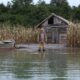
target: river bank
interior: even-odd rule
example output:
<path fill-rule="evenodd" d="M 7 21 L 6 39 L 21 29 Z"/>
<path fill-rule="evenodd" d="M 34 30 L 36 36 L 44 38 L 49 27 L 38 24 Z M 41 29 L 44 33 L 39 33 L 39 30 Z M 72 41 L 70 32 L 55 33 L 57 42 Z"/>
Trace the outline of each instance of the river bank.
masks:
<path fill-rule="evenodd" d="M 17 44 L 16 46 L 16 50 L 17 49 L 21 51 L 36 52 L 38 50 L 38 46 L 40 45 L 36 44 Z M 53 49 L 53 50 L 58 49 L 59 50 L 63 49 L 67 49 L 66 44 L 46 44 L 45 46 L 46 50 Z"/>

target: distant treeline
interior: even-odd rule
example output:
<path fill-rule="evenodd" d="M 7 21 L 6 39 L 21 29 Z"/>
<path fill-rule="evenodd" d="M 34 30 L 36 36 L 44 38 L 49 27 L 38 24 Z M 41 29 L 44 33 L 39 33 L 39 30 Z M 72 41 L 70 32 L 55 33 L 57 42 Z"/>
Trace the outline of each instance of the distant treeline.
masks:
<path fill-rule="evenodd" d="M 5 23 L 13 25 L 18 25 L 16 24 L 29 27 L 31 27 L 29 26 L 33 27 L 43 20 L 45 18 L 51 14 L 52 13 L 56 13 L 58 15 L 62 16 L 67 19 L 75 22 L 79 22 L 80 20 L 80 6 L 76 7 L 75 6 L 71 7 L 67 1 L 68 0 L 51 0 L 50 4 L 46 4 L 46 2 L 42 0 L 39 0 L 37 4 L 35 4 L 34 5 L 33 0 L 12 0 L 11 4 L 10 2 L 8 2 L 6 7 L 4 4 L 0 4 L 0 24 L 4 24 Z"/>

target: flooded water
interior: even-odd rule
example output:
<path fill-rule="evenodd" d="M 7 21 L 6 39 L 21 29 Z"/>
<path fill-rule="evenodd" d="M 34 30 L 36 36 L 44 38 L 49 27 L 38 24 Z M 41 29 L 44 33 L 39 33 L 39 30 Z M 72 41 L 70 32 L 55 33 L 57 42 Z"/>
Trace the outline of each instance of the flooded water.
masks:
<path fill-rule="evenodd" d="M 29 53 L 25 51 L 17 51 L 19 50 L 4 52 L 0 52 L 0 80 L 80 80 L 80 50 L 78 49 L 76 50 L 64 50 L 66 51 L 60 50 L 49 50 L 43 53 L 44 52 L 38 53 L 40 52 Z"/>

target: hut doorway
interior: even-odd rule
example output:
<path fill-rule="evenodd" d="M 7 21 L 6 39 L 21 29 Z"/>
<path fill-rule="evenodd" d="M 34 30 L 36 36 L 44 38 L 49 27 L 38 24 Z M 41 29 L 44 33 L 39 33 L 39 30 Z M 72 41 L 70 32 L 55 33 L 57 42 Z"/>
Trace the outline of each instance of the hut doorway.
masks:
<path fill-rule="evenodd" d="M 52 43 L 56 43 L 55 44 L 59 43 L 59 37 L 58 28 L 54 28 L 54 30 L 52 32 Z"/>
<path fill-rule="evenodd" d="M 58 28 L 52 28 L 52 29 L 48 31 L 47 35 L 48 43 L 52 43 L 56 44 L 59 43 L 59 35 Z"/>

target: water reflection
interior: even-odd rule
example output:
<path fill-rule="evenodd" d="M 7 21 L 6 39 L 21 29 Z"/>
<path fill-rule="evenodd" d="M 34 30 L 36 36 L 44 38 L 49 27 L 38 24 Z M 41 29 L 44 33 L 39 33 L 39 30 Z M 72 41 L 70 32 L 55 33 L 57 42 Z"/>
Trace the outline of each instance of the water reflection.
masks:
<path fill-rule="evenodd" d="M 50 52 L 48 58 L 50 62 L 49 61 L 49 66 L 51 73 L 51 74 L 56 74 L 56 78 L 57 77 L 59 78 L 57 80 L 59 79 L 60 80 L 61 77 L 61 80 L 67 80 L 62 77 L 66 77 L 65 74 L 66 76 L 66 72 L 67 68 L 66 70 L 67 66 L 67 59 L 66 55 L 62 54 L 64 55 L 58 54 L 52 51 L 51 54 Z M 53 76 L 55 75 L 51 75 Z"/>
<path fill-rule="evenodd" d="M 79 49 L 73 50 L 74 49 L 70 49 L 68 50 L 48 50 L 47 52 L 43 52 L 39 53 L 41 52 L 30 53 L 22 51 L 14 50 L 16 51 L 5 52 L 1 52 L 0 55 L 0 80 L 80 80 L 80 51 Z"/>

